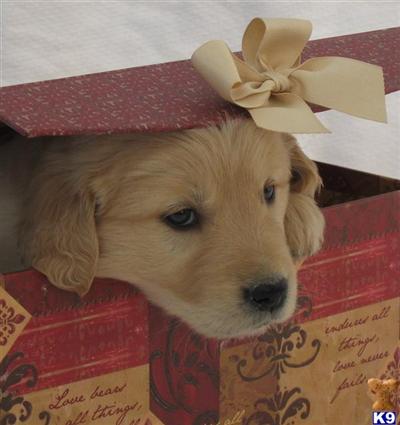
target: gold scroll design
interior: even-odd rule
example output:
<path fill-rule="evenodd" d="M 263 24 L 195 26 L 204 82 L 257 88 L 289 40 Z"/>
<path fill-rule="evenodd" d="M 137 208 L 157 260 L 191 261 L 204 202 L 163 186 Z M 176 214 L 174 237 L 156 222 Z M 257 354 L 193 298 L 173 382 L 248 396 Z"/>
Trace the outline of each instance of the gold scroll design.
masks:
<path fill-rule="evenodd" d="M 256 338 L 249 363 L 248 359 L 233 355 L 229 357 L 230 361 L 236 363 L 236 373 L 240 376 L 241 380 L 249 383 L 257 381 L 268 376 L 276 379 L 278 383 L 275 391 L 267 397 L 258 398 L 253 404 L 254 411 L 246 416 L 243 420 L 243 425 L 254 425 L 261 423 L 268 425 L 285 425 L 291 423 L 298 416 L 302 421 L 309 416 L 311 405 L 309 400 L 301 394 L 301 387 L 285 388 L 280 389 L 279 380 L 282 374 L 286 373 L 288 369 L 294 369 L 309 366 L 317 357 L 321 348 L 321 343 L 320 339 L 313 339 L 309 345 L 307 332 L 293 320 L 286 323 L 272 326 L 262 335 Z M 310 315 L 312 308 L 311 300 L 307 297 L 303 296 L 299 305 L 298 315 L 305 317 Z M 266 362 L 265 366 L 261 368 L 260 362 Z"/>
<path fill-rule="evenodd" d="M 0 299 L 0 346 L 6 346 L 11 336 L 16 332 L 18 325 L 24 321 L 25 317 L 21 314 L 17 313 L 13 307 L 8 305 L 4 299 Z"/>
<path fill-rule="evenodd" d="M 254 347 L 252 351 L 252 363 L 264 361 L 266 364 L 262 371 L 256 374 L 251 374 L 245 371 L 252 369 L 247 359 L 232 355 L 229 360 L 237 363 L 236 368 L 238 374 L 243 381 L 251 382 L 262 378 L 268 375 L 272 375 L 279 380 L 281 376 L 289 368 L 300 368 L 310 365 L 316 358 L 321 348 L 321 342 L 318 338 L 313 339 L 309 345 L 310 349 L 307 350 L 307 332 L 292 319 L 291 321 L 281 324 L 270 326 L 267 331 L 256 339 Z M 312 303 L 308 297 L 303 296 L 299 302 L 299 308 L 298 315 L 309 316 L 312 309 Z"/>
<path fill-rule="evenodd" d="M 3 278 L 0 274 L 0 360 L 2 360 L 9 351 L 18 337 L 22 332 L 31 318 L 31 316 L 17 301 L 8 294 L 4 288 Z"/>
<path fill-rule="evenodd" d="M 285 425 L 294 424 L 293 420 L 299 415 L 302 420 L 307 419 L 310 413 L 311 406 L 310 401 L 306 398 L 301 396 L 301 390 L 299 387 L 295 387 L 290 390 L 285 389 L 281 390 L 278 384 L 277 390 L 273 395 L 267 398 L 259 398 L 254 404 L 255 411 L 248 417 L 243 419 L 243 425 L 256 425 L 260 424 L 269 425 Z"/>
<path fill-rule="evenodd" d="M 33 415 L 33 409 L 32 404 L 17 393 L 13 387 L 19 384 L 23 381 L 26 388 L 32 388 L 36 386 L 38 379 L 38 374 L 34 365 L 20 362 L 25 358 L 23 352 L 16 352 L 4 357 L 0 364 L 0 425 L 5 425 L 19 423 L 23 423 L 39 425 L 38 419 L 41 425 L 51 425 L 51 420 L 49 412 L 42 410 L 37 416 Z"/>

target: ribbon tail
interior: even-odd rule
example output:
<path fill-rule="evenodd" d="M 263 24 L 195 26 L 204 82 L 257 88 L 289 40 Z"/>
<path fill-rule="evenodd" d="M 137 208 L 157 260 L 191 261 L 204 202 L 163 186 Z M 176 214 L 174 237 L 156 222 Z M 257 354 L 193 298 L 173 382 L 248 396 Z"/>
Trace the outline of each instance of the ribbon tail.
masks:
<path fill-rule="evenodd" d="M 292 72 L 290 78 L 294 85 L 292 92 L 309 102 L 340 111 L 355 116 L 380 122 L 387 122 L 386 114 L 383 72 L 381 67 L 356 60 L 342 57 L 319 57 L 309 59 Z"/>
<path fill-rule="evenodd" d="M 263 107 L 257 108 L 249 109 L 250 114 L 258 127 L 274 131 L 292 133 L 330 133 L 330 131 L 319 121 L 310 108 L 299 96 L 291 93 L 282 93 L 271 96 L 267 105 Z"/>

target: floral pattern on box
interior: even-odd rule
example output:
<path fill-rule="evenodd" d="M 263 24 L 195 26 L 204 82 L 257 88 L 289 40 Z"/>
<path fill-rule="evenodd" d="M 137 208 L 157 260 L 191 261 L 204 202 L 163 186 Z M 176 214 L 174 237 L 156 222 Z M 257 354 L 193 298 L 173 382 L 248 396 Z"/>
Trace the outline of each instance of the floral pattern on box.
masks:
<path fill-rule="evenodd" d="M 35 425 L 51 425 L 50 415 L 49 412 L 44 410 L 35 414 L 32 404 L 24 396 L 20 396 L 14 387 L 23 381 L 25 386 L 31 389 L 36 386 L 38 379 L 38 373 L 36 367 L 32 364 L 26 363 L 23 353 L 17 352 L 6 356 L 0 363 L 0 425 L 5 425 L 19 423 L 23 423 Z"/>

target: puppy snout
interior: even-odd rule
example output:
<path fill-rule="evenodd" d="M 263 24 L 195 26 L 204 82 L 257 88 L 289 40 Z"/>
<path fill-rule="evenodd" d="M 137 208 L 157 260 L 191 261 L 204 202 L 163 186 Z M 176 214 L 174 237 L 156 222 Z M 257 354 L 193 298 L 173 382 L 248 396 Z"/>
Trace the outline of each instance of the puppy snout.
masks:
<path fill-rule="evenodd" d="M 257 309 L 263 311 L 268 311 L 272 312 L 282 307 L 287 297 L 288 283 L 285 278 L 271 278 L 253 282 L 252 285 L 244 289 L 244 297 L 246 302 Z"/>

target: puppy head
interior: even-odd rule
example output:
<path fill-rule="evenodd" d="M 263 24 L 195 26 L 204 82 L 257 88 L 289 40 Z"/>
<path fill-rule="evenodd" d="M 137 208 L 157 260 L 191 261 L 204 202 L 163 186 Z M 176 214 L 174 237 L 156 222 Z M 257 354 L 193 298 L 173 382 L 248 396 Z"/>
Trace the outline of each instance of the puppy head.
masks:
<path fill-rule="evenodd" d="M 230 122 L 221 128 L 212 128 L 160 135 L 113 137 L 76 145 L 70 157 L 61 154 L 57 168 L 54 163 L 59 154 L 51 154 L 46 169 L 49 174 L 51 160 L 54 164 L 52 177 L 34 182 L 38 191 L 31 198 L 29 220 L 23 226 L 28 254 L 34 266 L 45 273 L 55 285 L 81 293 L 87 292 L 94 276 L 110 277 L 134 283 L 155 303 L 187 322 L 197 331 L 208 336 L 223 338 L 261 332 L 268 323 L 287 319 L 295 310 L 297 285 L 294 261 L 310 255 L 320 244 L 323 220 L 312 198 L 319 182 L 316 166 L 303 155 L 291 136 L 259 129 L 251 122 Z"/>

